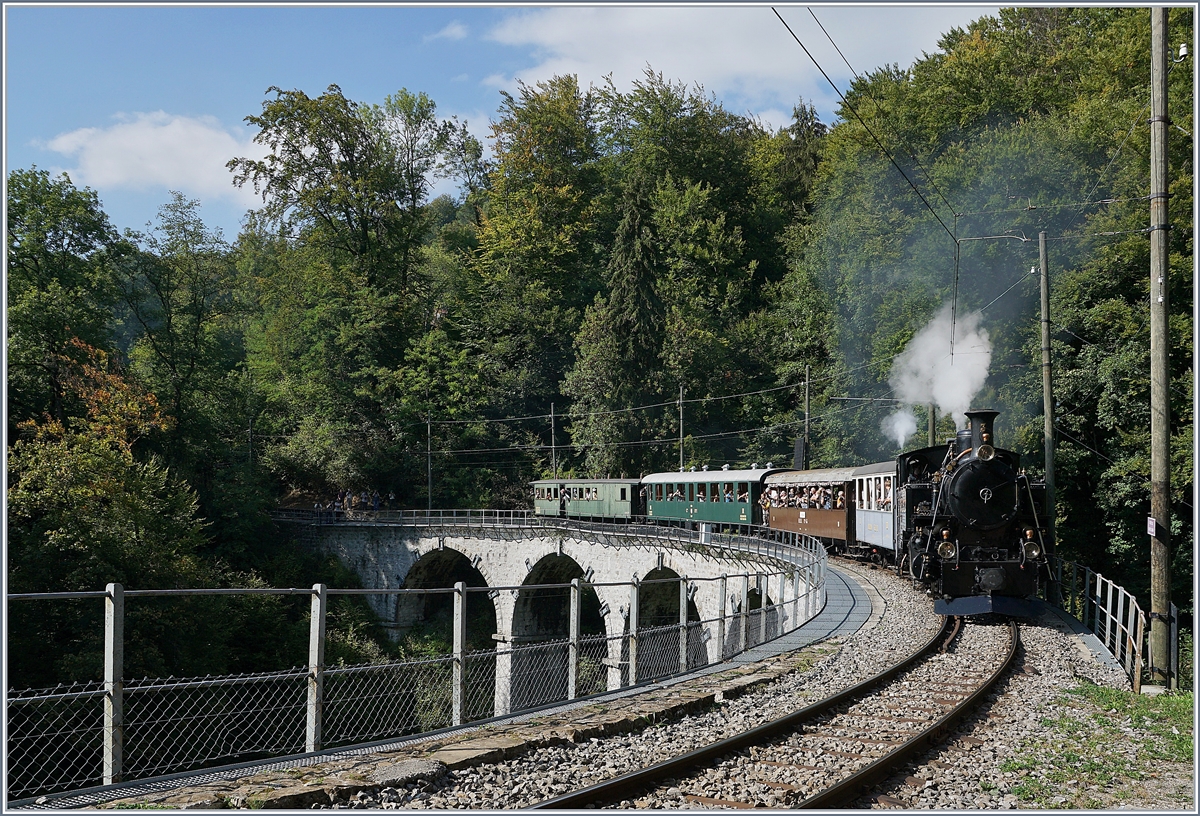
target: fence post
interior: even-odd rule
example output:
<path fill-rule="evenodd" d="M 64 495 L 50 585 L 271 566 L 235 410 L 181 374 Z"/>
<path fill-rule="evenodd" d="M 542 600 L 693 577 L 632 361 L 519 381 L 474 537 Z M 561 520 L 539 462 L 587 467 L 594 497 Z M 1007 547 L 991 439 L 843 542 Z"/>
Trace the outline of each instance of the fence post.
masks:
<path fill-rule="evenodd" d="M 688 612 L 687 579 L 686 575 L 679 578 L 679 623 L 680 627 L 679 640 L 680 649 L 679 666 L 680 672 L 686 672 L 688 667 Z"/>
<path fill-rule="evenodd" d="M 120 782 L 122 775 L 124 726 L 123 715 L 123 626 L 124 610 L 123 587 L 120 583 L 110 583 L 106 586 L 105 613 L 104 716 L 103 733 L 103 784 L 107 785 Z"/>
<path fill-rule="evenodd" d="M 1088 615 L 1091 603 L 1091 569 L 1085 566 L 1083 569 L 1083 581 L 1080 587 L 1079 605 L 1081 612 L 1080 620 L 1084 627 L 1090 630 Z"/>
<path fill-rule="evenodd" d="M 779 623 L 777 629 L 777 634 L 782 635 L 785 631 L 786 605 L 785 601 L 786 587 L 786 574 L 782 571 L 779 576 L 779 596 L 777 602 Z"/>
<path fill-rule="evenodd" d="M 800 616 L 800 583 L 802 574 L 807 576 L 808 567 L 806 566 L 797 569 L 793 576 L 793 619 L 798 627 L 802 622 L 807 620 L 807 608 L 803 620 Z"/>
<path fill-rule="evenodd" d="M 635 578 L 631 585 L 629 617 L 629 671 L 630 685 L 636 685 L 638 678 L 638 616 L 639 594 L 639 581 Z"/>
<path fill-rule="evenodd" d="M 767 639 L 768 593 L 769 577 L 764 574 L 756 574 L 756 584 L 760 592 L 760 599 L 759 644 L 765 643 Z"/>
<path fill-rule="evenodd" d="M 727 575 L 722 572 L 719 582 L 718 605 L 719 613 L 717 631 L 716 662 L 724 661 L 725 653 L 726 627 L 726 606 L 728 602 L 727 595 Z"/>
<path fill-rule="evenodd" d="M 740 615 L 740 643 L 741 651 L 745 651 L 749 648 L 748 644 L 749 626 L 749 585 L 750 575 L 747 573 L 742 575 L 742 585 Z"/>
<path fill-rule="evenodd" d="M 321 750 L 322 736 L 323 692 L 323 681 L 327 596 L 327 586 L 321 583 L 313 584 L 310 620 L 309 663 L 306 733 L 306 752 L 315 752 Z"/>
<path fill-rule="evenodd" d="M 465 582 L 455 582 L 453 600 L 453 626 L 452 647 L 453 651 L 452 674 L 452 724 L 456 726 L 461 725 L 464 720 L 465 694 L 465 660 L 464 656 L 466 636 L 466 591 Z"/>
<path fill-rule="evenodd" d="M 571 580 L 570 595 L 569 637 L 568 652 L 568 699 L 575 699 L 578 695 L 578 671 L 581 599 L 581 583 L 579 577 Z"/>

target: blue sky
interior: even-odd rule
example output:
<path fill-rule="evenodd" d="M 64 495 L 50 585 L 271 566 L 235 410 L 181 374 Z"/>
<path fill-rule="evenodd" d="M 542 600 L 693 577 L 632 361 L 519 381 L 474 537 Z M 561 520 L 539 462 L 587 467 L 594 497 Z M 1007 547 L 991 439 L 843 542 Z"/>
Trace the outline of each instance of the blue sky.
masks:
<path fill-rule="evenodd" d="M 261 154 L 243 117 L 260 112 L 269 85 L 315 95 L 335 83 L 354 101 L 378 103 L 401 87 L 429 94 L 442 116 L 457 115 L 483 140 L 504 91 L 568 72 L 597 85 L 610 73 L 623 90 L 649 65 L 671 79 L 700 83 L 732 111 L 757 115 L 771 126 L 783 125 L 799 97 L 815 104 L 824 122 L 831 122 L 837 97 L 768 6 L 515 6 L 471 7 L 440 4 L 433 6 L 73 6 L 5 5 L 5 171 L 33 166 L 69 173 L 76 185 L 94 188 L 116 227 L 143 229 L 174 189 L 201 201 L 204 220 L 232 239 L 246 210 L 257 204 L 251 191 L 234 188 L 224 164 L 232 157 Z M 935 47 L 944 32 L 998 9 L 994 6 L 867 6 L 841 3 L 810 7 L 855 70 L 861 73 L 895 62 L 904 67 Z M 775 6 L 842 90 L 852 76 L 805 6 Z"/>

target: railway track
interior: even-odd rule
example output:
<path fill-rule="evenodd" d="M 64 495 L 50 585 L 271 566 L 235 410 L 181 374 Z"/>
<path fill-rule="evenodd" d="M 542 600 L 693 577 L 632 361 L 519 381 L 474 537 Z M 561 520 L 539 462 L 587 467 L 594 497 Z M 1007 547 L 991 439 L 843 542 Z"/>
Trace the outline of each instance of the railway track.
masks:
<path fill-rule="evenodd" d="M 1019 632 L 1014 621 L 1004 627 L 947 618 L 938 633 L 916 652 L 868 680 L 778 719 L 700 749 L 624 775 L 537 803 L 527 809 L 568 809 L 616 805 L 620 807 L 827 808 L 842 806 L 865 793 L 902 763 L 940 742 L 968 712 L 976 708 L 1009 668 L 1019 651 Z"/>

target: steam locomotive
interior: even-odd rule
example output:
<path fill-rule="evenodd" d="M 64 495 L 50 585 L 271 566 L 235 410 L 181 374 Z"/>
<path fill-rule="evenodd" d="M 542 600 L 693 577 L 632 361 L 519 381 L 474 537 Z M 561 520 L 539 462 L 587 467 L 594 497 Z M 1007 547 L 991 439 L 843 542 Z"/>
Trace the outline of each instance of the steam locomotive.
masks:
<path fill-rule="evenodd" d="M 993 447 L 996 410 L 967 411 L 968 426 L 946 444 L 904 452 L 896 460 L 853 468 L 798 470 L 755 465 L 743 470 L 696 470 L 650 474 L 639 479 L 543 479 L 532 483 L 535 513 L 605 521 L 639 518 L 718 529 L 757 525 L 807 534 L 823 540 L 830 549 L 892 566 L 922 585 L 934 601 L 935 613 L 949 615 L 971 615 L 992 612 L 1015 615 L 1034 615 L 1032 599 L 1052 577 L 1046 562 L 1049 548 L 1045 485 L 1031 480 L 1020 468 L 1018 453 Z"/>
<path fill-rule="evenodd" d="M 1049 549 L 1045 484 L 1033 482 L 1020 467 L 1019 454 L 994 447 L 994 423 L 998 411 L 982 410 L 967 412 L 968 424 L 949 444 L 909 451 L 896 459 L 900 497 L 896 509 L 898 566 L 924 585 L 935 600 L 935 613 L 950 615 L 969 615 L 990 612 L 1023 616 L 1035 613 L 1029 599 L 1036 596 L 1042 583 L 1052 581 L 1047 559 Z"/>

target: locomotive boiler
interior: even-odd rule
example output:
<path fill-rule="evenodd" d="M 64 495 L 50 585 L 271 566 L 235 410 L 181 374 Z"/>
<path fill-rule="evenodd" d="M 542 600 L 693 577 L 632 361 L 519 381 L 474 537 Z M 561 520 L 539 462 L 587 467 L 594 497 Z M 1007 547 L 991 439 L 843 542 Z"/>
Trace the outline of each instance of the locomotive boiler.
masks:
<path fill-rule="evenodd" d="M 1019 454 L 995 447 L 994 426 L 997 410 L 967 411 L 968 426 L 946 444 L 903 453 L 897 460 L 898 495 L 896 524 L 900 570 L 922 583 L 933 600 L 936 614 L 969 615 L 991 612 L 1023 616 L 1035 614 L 1033 600 L 1042 584 L 1052 579 L 1047 565 L 1048 539 L 1045 484 L 1031 480 L 1021 468 Z"/>

